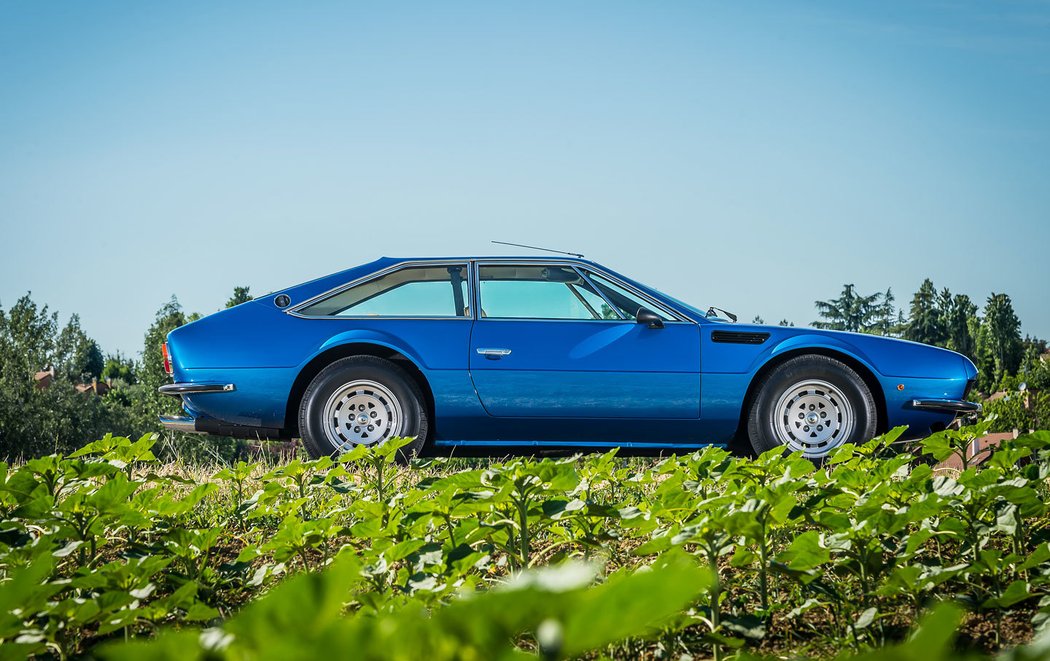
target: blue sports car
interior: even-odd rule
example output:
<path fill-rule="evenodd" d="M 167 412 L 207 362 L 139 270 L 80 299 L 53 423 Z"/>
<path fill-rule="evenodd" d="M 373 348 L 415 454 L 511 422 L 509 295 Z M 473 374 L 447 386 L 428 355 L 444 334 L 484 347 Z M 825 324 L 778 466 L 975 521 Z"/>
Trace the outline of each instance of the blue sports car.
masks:
<path fill-rule="evenodd" d="M 398 436 L 415 437 L 405 453 L 467 446 L 502 452 L 512 448 L 588 449 L 614 447 L 682 451 L 713 443 L 756 452 L 784 446 L 817 461 L 845 442 L 861 442 L 891 427 L 907 424 L 911 437 L 926 435 L 981 407 L 965 400 L 978 370 L 966 357 L 948 350 L 878 336 L 801 328 L 739 324 L 689 305 L 591 261 L 568 257 L 384 259 L 267 295 L 172 330 L 164 347 L 166 368 L 175 380 L 160 391 L 182 398 L 185 416 L 161 418 L 170 429 L 252 438 L 301 438 L 313 456 L 331 455 Z"/>

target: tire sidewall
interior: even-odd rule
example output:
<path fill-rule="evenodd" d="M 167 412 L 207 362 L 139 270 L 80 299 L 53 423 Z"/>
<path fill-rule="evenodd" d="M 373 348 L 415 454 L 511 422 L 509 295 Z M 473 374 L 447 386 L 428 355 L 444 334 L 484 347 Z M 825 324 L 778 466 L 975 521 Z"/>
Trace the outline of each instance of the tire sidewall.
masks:
<path fill-rule="evenodd" d="M 299 420 L 300 436 L 311 457 L 336 456 L 345 450 L 336 449 L 329 440 L 324 428 L 323 409 L 331 395 L 347 384 L 359 380 L 369 380 L 384 385 L 399 402 L 403 418 L 401 433 L 403 437 L 413 436 L 415 440 L 399 449 L 399 460 L 406 461 L 417 455 L 425 443 L 428 430 L 428 418 L 419 387 L 404 370 L 387 360 L 370 356 L 356 356 L 337 360 L 323 369 L 311 382 L 304 394 L 300 405 Z"/>
<path fill-rule="evenodd" d="M 778 438 L 774 429 L 775 407 L 780 397 L 791 387 L 800 382 L 808 380 L 819 380 L 828 382 L 840 391 L 849 402 L 855 417 L 853 429 L 849 436 L 828 450 L 829 453 L 847 443 L 861 444 L 876 436 L 878 415 L 871 390 L 858 373 L 846 364 L 825 356 L 809 355 L 794 358 L 777 367 L 764 378 L 751 405 L 748 418 L 748 435 L 754 451 L 758 454 L 780 447 L 786 447 Z M 814 457 L 814 461 L 821 461 L 825 457 Z"/>

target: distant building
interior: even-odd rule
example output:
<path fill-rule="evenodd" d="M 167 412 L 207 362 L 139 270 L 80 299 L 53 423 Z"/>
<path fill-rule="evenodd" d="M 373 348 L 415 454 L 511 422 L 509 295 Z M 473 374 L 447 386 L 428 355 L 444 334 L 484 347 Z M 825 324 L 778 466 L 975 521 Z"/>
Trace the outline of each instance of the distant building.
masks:
<path fill-rule="evenodd" d="M 111 380 L 101 381 L 94 377 L 90 383 L 81 383 L 75 384 L 75 389 L 80 393 L 91 393 L 97 396 L 102 396 L 109 392 L 112 388 Z M 56 372 L 53 366 L 46 370 L 35 372 L 34 377 L 35 385 L 38 390 L 44 390 L 50 387 L 53 383 L 56 377 Z"/>
<path fill-rule="evenodd" d="M 35 384 L 37 389 L 42 390 L 47 389 L 52 383 L 55 377 L 55 371 L 53 366 L 46 370 L 36 372 L 34 376 Z"/>
<path fill-rule="evenodd" d="M 96 378 L 93 378 L 91 384 L 84 383 L 76 384 L 75 389 L 81 393 L 92 393 L 98 396 L 103 396 L 111 390 L 111 385 L 106 381 L 100 381 Z"/>

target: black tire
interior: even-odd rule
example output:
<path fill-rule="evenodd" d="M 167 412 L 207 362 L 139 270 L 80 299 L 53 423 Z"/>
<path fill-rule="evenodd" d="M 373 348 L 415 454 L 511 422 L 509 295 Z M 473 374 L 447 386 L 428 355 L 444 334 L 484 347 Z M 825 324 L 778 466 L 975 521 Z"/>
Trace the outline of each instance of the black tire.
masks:
<path fill-rule="evenodd" d="M 311 382 L 304 393 L 299 410 L 299 429 L 304 445 L 312 457 L 336 456 L 352 448 L 345 446 L 340 448 L 329 438 L 324 411 L 330 399 L 348 385 L 357 381 L 368 381 L 383 387 L 396 402 L 400 415 L 400 437 L 414 437 L 413 441 L 399 449 L 399 461 L 406 463 L 420 452 L 426 441 L 429 428 L 429 421 L 424 397 L 418 384 L 402 369 L 390 361 L 372 356 L 352 356 L 335 361 L 323 369 Z"/>
<path fill-rule="evenodd" d="M 836 448 L 846 443 L 863 443 L 875 436 L 878 422 L 877 408 L 871 390 L 860 375 L 848 365 L 827 356 L 810 354 L 793 358 L 776 367 L 761 379 L 747 415 L 747 434 L 754 451 L 759 454 L 778 447 L 801 449 L 807 457 L 818 462 Z M 812 419 L 821 426 L 818 433 L 816 424 L 811 428 L 806 424 Z M 847 426 L 842 421 L 844 417 L 850 417 L 853 423 Z M 820 382 L 832 386 L 821 391 Z M 837 429 L 833 430 L 827 420 L 832 420 Z M 779 407 L 783 418 L 778 415 Z"/>

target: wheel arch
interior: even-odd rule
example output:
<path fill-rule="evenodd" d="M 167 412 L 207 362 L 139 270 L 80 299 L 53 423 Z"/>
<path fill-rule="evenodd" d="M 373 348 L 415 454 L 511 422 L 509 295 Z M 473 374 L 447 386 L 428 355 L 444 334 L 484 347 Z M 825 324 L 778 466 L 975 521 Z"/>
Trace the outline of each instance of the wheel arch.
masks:
<path fill-rule="evenodd" d="M 327 366 L 339 359 L 356 356 L 372 356 L 388 360 L 399 366 L 416 382 L 423 394 L 429 419 L 429 427 L 432 434 L 436 424 L 434 413 L 434 395 L 429 383 L 419 366 L 408 356 L 392 347 L 371 342 L 356 341 L 332 346 L 319 353 L 303 366 L 292 385 L 286 405 L 284 428 L 292 437 L 299 437 L 298 425 L 299 411 L 303 396 L 310 382 Z"/>
<path fill-rule="evenodd" d="M 737 429 L 733 439 L 736 448 L 750 452 L 750 444 L 747 438 L 747 418 L 752 404 L 758 392 L 758 385 L 765 376 L 784 363 L 794 358 L 805 355 L 820 355 L 840 361 L 859 374 L 872 393 L 877 413 L 876 434 L 884 434 L 888 429 L 888 414 L 885 393 L 882 385 L 871 368 L 858 358 L 844 351 L 823 346 L 804 346 L 790 349 L 772 356 L 756 371 L 749 384 L 744 397 Z"/>

